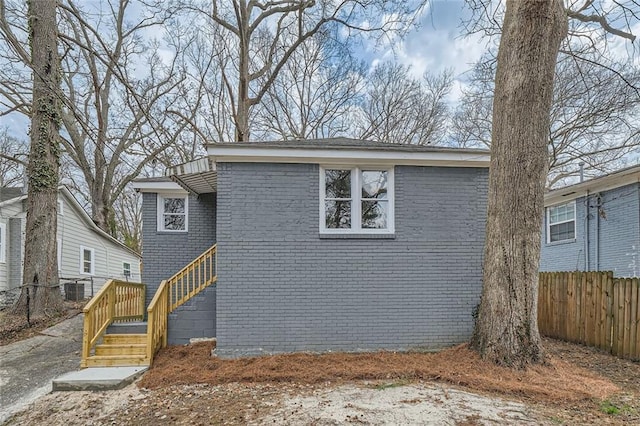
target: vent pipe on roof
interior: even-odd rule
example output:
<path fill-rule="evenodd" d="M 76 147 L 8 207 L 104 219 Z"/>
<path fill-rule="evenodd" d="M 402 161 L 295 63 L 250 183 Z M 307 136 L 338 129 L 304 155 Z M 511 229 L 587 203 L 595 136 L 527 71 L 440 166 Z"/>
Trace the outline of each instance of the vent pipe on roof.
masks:
<path fill-rule="evenodd" d="M 579 164 L 580 170 L 580 182 L 581 184 L 584 180 L 584 168 L 585 164 L 584 162 L 580 162 Z"/>

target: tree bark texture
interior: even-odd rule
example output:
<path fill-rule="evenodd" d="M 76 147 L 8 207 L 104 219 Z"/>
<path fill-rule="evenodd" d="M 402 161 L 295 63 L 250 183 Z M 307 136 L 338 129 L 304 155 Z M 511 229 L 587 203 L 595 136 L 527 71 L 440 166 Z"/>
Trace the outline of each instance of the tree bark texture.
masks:
<path fill-rule="evenodd" d="M 548 167 L 547 143 L 555 66 L 560 45 L 567 32 L 567 17 L 561 0 L 538 0 L 532 1 L 508 0 L 506 9 L 498 55 L 494 103 L 488 197 L 488 212 L 484 256 L 483 289 L 472 345 L 483 358 L 505 366 L 523 368 L 528 364 L 545 362 L 537 322 L 537 303 L 541 221 L 543 210 L 543 197 Z"/>
<path fill-rule="evenodd" d="M 31 60 L 33 75 L 33 99 L 30 136 L 31 140 L 29 160 L 27 169 L 28 181 L 28 188 L 23 285 L 20 297 L 14 306 L 14 312 L 18 313 L 26 311 L 28 297 L 31 315 L 35 317 L 55 314 L 62 310 L 62 297 L 58 284 L 57 245 L 57 206 L 60 150 L 59 143 L 59 131 L 61 122 L 60 63 L 57 46 L 56 0 L 33 0 L 28 2 L 29 40 L 31 47 Z"/>

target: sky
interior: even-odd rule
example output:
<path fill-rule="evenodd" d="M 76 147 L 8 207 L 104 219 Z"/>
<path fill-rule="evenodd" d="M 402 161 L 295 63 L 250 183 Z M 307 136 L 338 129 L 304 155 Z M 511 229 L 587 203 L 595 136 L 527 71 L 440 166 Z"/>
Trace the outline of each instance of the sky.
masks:
<path fill-rule="evenodd" d="M 409 33 L 403 40 L 398 40 L 393 47 L 382 50 L 378 48 L 372 43 L 368 46 L 368 51 L 365 57 L 373 66 L 380 61 L 394 61 L 406 66 L 410 66 L 413 76 L 419 78 L 428 70 L 436 74 L 446 69 L 451 69 L 455 78 L 454 86 L 449 98 L 451 103 L 455 103 L 461 95 L 461 89 L 464 85 L 465 75 L 480 58 L 487 48 L 486 43 L 479 35 L 465 36 L 462 21 L 470 16 L 470 12 L 465 6 L 464 0 L 432 0 L 423 14 L 416 28 Z"/>
<path fill-rule="evenodd" d="M 437 73 L 446 69 L 452 69 L 455 80 L 449 99 L 451 103 L 455 103 L 459 97 L 464 83 L 464 73 L 470 69 L 473 63 L 478 60 L 486 48 L 485 43 L 480 40 L 478 36 L 462 37 L 461 20 L 470 13 L 464 9 L 464 0 L 432 0 L 423 13 L 417 27 L 413 30 L 402 40 L 396 40 L 393 46 L 388 46 L 381 48 L 373 42 L 365 43 L 364 49 L 361 53 L 362 58 L 373 66 L 380 61 L 394 61 L 411 67 L 411 73 L 418 78 L 427 70 Z M 19 114 L 11 114 L 10 116 L 0 117 L 0 126 L 8 126 L 17 137 L 26 136 L 28 125 L 27 118 Z M 99 6 L 100 1 L 89 2 Z"/>

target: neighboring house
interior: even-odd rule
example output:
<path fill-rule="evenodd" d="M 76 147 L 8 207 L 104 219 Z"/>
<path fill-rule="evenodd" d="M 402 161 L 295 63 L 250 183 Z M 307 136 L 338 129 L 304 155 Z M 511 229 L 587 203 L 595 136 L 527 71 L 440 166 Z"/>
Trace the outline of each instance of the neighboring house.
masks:
<path fill-rule="evenodd" d="M 480 302 L 489 156 L 487 150 L 384 144 L 345 139 L 329 140 L 208 144 L 208 158 L 168 169 L 169 178 L 140 179 L 133 186 L 143 194 L 143 280 L 147 285 L 147 303 L 161 283 L 217 241 L 217 284 L 169 316 L 169 343 L 184 343 L 193 337 L 216 336 L 218 356 L 227 357 L 294 351 L 436 349 L 466 341 L 471 337 L 474 322 L 472 312 Z"/>
<path fill-rule="evenodd" d="M 640 276 L 640 164 L 597 178 L 548 192 L 545 196 L 545 214 L 542 235 L 542 242 L 540 271 L 613 271 L 615 276 L 620 277 Z"/>
<path fill-rule="evenodd" d="M 76 281 L 84 283 L 84 296 L 89 297 L 96 293 L 109 278 L 126 279 L 140 283 L 140 255 L 107 234 L 94 223 L 67 188 L 61 186 L 59 190 L 57 242 L 59 275 L 61 282 Z M 9 304 L 20 293 L 17 289 L 22 283 L 26 214 L 26 201 L 27 195 L 23 194 L 21 188 L 0 188 L 0 306 Z"/>

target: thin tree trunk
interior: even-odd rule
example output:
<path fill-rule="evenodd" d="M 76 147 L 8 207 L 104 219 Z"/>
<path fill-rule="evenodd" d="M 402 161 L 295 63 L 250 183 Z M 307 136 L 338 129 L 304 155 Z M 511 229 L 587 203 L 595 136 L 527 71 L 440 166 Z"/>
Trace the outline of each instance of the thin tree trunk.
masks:
<path fill-rule="evenodd" d="M 250 105 L 249 92 L 250 74 L 249 67 L 250 59 L 249 54 L 250 47 L 249 18 L 246 4 L 242 1 L 239 16 L 239 58 L 238 69 L 239 73 L 238 86 L 238 95 L 236 117 L 236 142 L 243 142 L 249 141 L 250 136 L 249 131 L 249 113 Z"/>
<path fill-rule="evenodd" d="M 29 26 L 33 74 L 33 98 L 31 124 L 31 145 L 27 171 L 28 179 L 28 189 L 23 288 L 20 296 L 14 307 L 14 312 L 19 313 L 26 311 L 27 296 L 29 296 L 31 315 L 35 317 L 52 315 L 62 310 L 62 297 L 58 284 L 57 245 L 57 208 L 59 164 L 60 151 L 59 142 L 59 132 L 61 120 L 60 67 L 57 45 L 56 0 L 32 0 L 28 2 Z"/>
<path fill-rule="evenodd" d="M 541 220 L 543 211 L 543 197 L 548 165 L 547 141 L 555 65 L 560 44 L 567 32 L 567 15 L 560 0 L 540 0 L 532 1 L 508 0 L 498 55 L 493 115 L 492 153 L 489 178 L 488 207 L 484 261 L 483 291 L 472 345 L 484 358 L 505 366 L 522 368 L 529 364 L 545 362 L 537 323 L 537 302 Z"/>

